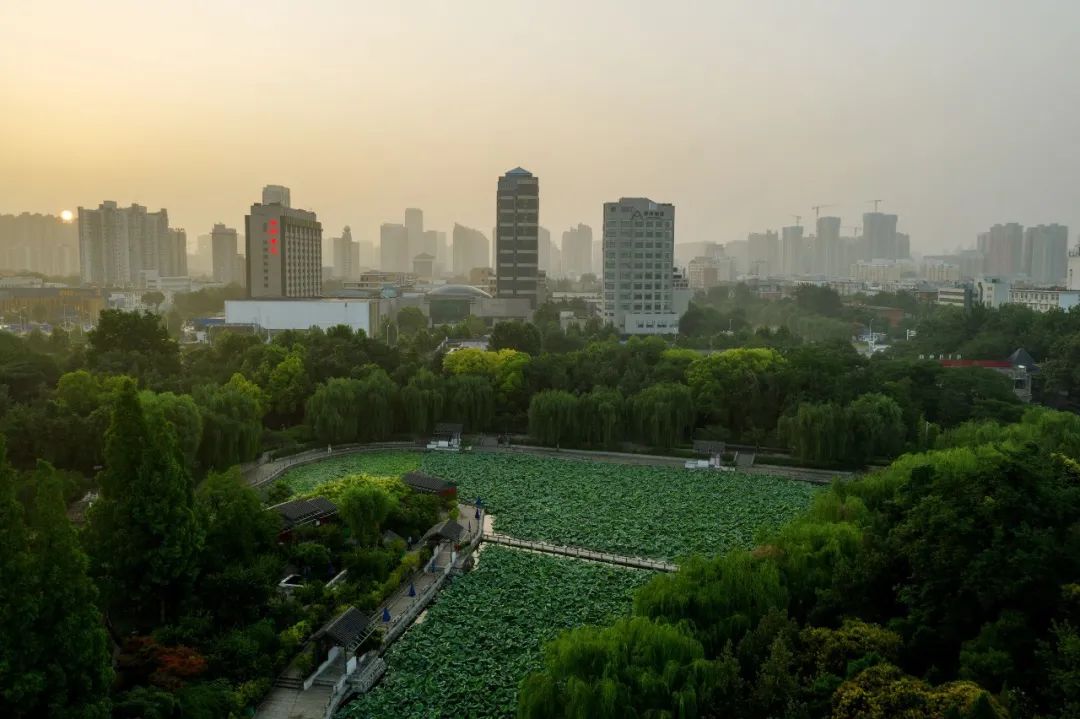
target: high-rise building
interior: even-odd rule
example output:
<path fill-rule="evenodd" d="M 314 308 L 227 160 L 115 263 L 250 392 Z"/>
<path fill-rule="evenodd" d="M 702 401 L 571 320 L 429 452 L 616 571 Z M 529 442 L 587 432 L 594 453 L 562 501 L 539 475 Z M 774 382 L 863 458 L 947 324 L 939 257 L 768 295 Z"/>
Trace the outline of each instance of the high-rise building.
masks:
<path fill-rule="evenodd" d="M 69 218 L 58 216 L 24 212 L 17 215 L 0 215 L 0 269 L 31 271 L 50 275 L 65 276 L 78 273 L 78 255 L 79 241 L 78 226 Z"/>
<path fill-rule="evenodd" d="M 527 298 L 534 309 L 537 301 L 539 190 L 537 177 L 521 167 L 516 167 L 499 178 L 497 190 L 497 222 L 495 242 L 497 296 L 501 298 Z"/>
<path fill-rule="evenodd" d="M 863 213 L 863 233 L 867 247 L 869 259 L 899 259 L 896 228 L 898 219 L 897 215 L 875 212 Z"/>
<path fill-rule="evenodd" d="M 355 277 L 359 269 L 358 264 L 358 248 L 352 239 L 350 226 L 345 226 L 341 236 L 332 239 L 333 276 L 342 279 L 351 279 Z"/>
<path fill-rule="evenodd" d="M 1061 285 L 1066 279 L 1068 228 L 1057 223 L 1049 225 L 1042 225 L 1026 228 L 1024 236 L 1025 253 L 1029 259 L 1029 267 L 1027 273 L 1032 282 L 1042 285 Z"/>
<path fill-rule="evenodd" d="M 909 234 L 897 232 L 895 236 L 896 238 L 896 259 L 910 259 L 910 238 Z"/>
<path fill-rule="evenodd" d="M 709 257 L 701 256 L 693 259 L 688 263 L 687 270 L 689 288 L 695 290 L 706 291 L 713 287 L 726 282 L 730 282 L 734 277 L 734 269 L 732 259 L 724 256 L 716 257 Z"/>
<path fill-rule="evenodd" d="M 839 266 L 840 255 L 839 250 L 841 218 L 828 216 L 817 218 L 816 229 L 816 238 L 813 244 L 813 273 L 829 276 L 840 276 L 846 273 Z"/>
<path fill-rule="evenodd" d="M 447 234 L 444 230 L 436 232 L 435 255 L 435 265 L 437 274 L 448 273 L 451 268 L 451 262 L 450 247 L 447 240 Z"/>
<path fill-rule="evenodd" d="M 416 208 L 406 208 L 404 215 L 404 226 L 406 227 L 408 235 L 408 267 L 406 271 L 411 270 L 412 259 L 417 255 L 425 252 L 424 241 L 424 225 L 423 210 Z"/>
<path fill-rule="evenodd" d="M 679 318 L 674 306 L 674 205 L 654 202 L 646 198 L 622 198 L 617 202 L 606 202 L 603 207 L 603 319 L 624 334 L 669 334 L 677 331 Z"/>
<path fill-rule="evenodd" d="M 409 253 L 409 234 L 407 228 L 403 224 L 383 223 L 380 228 L 380 269 L 385 272 L 411 272 L 412 265 Z"/>
<path fill-rule="evenodd" d="M 563 232 L 562 237 L 562 250 L 563 270 L 566 275 L 576 277 L 593 272 L 592 256 L 593 252 L 593 235 L 591 226 L 580 223 L 578 225 Z"/>
<path fill-rule="evenodd" d="M 538 269 L 546 273 L 551 277 L 552 248 L 551 233 L 546 227 L 539 226 L 537 232 Z"/>
<path fill-rule="evenodd" d="M 434 230 L 425 230 L 421 236 L 421 242 L 419 252 L 413 253 L 413 259 L 419 254 L 426 254 L 432 256 L 432 258 L 437 258 L 439 232 Z"/>
<path fill-rule="evenodd" d="M 211 231 L 212 263 L 212 272 L 214 281 L 226 284 L 233 283 L 236 279 L 235 269 L 236 263 L 235 259 L 238 253 L 238 235 L 236 230 L 228 227 L 221 223 L 216 223 Z"/>
<path fill-rule="evenodd" d="M 161 277 L 186 277 L 188 273 L 187 252 L 187 238 L 185 229 L 167 229 L 166 241 L 161 249 L 159 271 Z"/>
<path fill-rule="evenodd" d="M 246 237 L 247 285 L 249 296 L 253 298 L 296 298 L 319 297 L 322 291 L 322 228 L 315 213 L 291 208 L 281 203 L 254 204 L 245 219 Z"/>
<path fill-rule="evenodd" d="M 805 273 L 804 262 L 805 247 L 802 226 L 797 225 L 781 228 L 781 268 L 782 274 L 790 276 Z"/>
<path fill-rule="evenodd" d="M 985 254 L 985 271 L 988 276 L 1014 276 L 1024 272 L 1023 227 L 1017 223 L 995 224 L 989 231 L 978 236 L 978 249 Z"/>
<path fill-rule="evenodd" d="M 749 274 L 757 276 L 767 276 L 780 273 L 782 268 L 778 235 L 775 231 L 769 230 L 762 233 L 750 233 L 747 238 L 748 248 L 748 254 Z"/>
<path fill-rule="evenodd" d="M 291 193 L 289 188 L 278 185 L 266 185 L 262 191 L 262 204 L 266 205 L 273 204 L 278 204 L 285 208 L 291 208 Z"/>
<path fill-rule="evenodd" d="M 83 283 L 109 287 L 137 287 L 142 283 L 144 270 L 162 273 L 162 249 L 170 246 L 167 210 L 163 209 L 153 213 L 148 213 L 145 207 L 134 204 L 128 208 L 120 208 L 114 201 L 105 201 L 95 210 L 80 207 L 78 211 L 79 223 L 79 242 L 81 275 Z"/>
<path fill-rule="evenodd" d="M 480 231 L 455 223 L 452 233 L 452 271 L 457 275 L 468 276 L 472 269 L 482 267 L 488 267 L 490 262 L 489 240 Z"/>

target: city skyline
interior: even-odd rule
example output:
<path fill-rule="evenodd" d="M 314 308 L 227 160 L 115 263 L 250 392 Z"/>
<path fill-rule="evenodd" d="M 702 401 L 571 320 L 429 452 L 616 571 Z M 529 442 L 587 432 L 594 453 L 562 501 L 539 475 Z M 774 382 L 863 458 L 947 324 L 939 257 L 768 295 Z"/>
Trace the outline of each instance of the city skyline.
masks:
<path fill-rule="evenodd" d="M 559 228 L 582 222 L 599 228 L 602 201 L 629 193 L 668 198 L 680 206 L 678 236 L 684 241 L 734 241 L 759 228 L 779 228 L 817 204 L 833 204 L 829 214 L 855 219 L 882 197 L 881 211 L 902 216 L 914 251 L 930 254 L 972 244 L 990 222 L 1052 223 L 1080 227 L 1080 150 L 1065 142 L 1080 102 L 1080 91 L 1042 68 L 1070 66 L 1080 7 L 1050 2 L 991 7 L 983 3 L 853 3 L 789 4 L 686 3 L 666 10 L 659 26 L 632 4 L 547 4 L 541 9 L 482 3 L 451 9 L 430 2 L 403 7 L 325 2 L 303 7 L 272 3 L 254 16 L 237 3 L 183 10 L 112 1 L 92 6 L 55 1 L 0 9 L 0 26 L 21 28 L 0 44 L 0 61 L 14 69 L 1 80 L 9 110 L 0 121 L 1 211 L 56 213 L 108 199 L 167 207 L 179 227 L 240 226 L 253 187 L 277 181 L 295 189 L 330 227 L 351 226 L 358 241 L 375 241 L 380 224 L 409 206 L 424 208 L 428 227 L 490 227 L 490 178 L 518 164 L 545 178 L 545 226 Z M 286 24 L 299 51 L 271 58 L 254 51 L 263 33 Z M 137 57 L 152 57 L 137 90 L 98 82 Z M 534 111 L 506 130 L 494 105 L 542 96 Z M 478 40 L 494 22 L 505 26 L 516 42 L 507 53 Z M 393 36 L 406 29 L 416 38 L 416 53 L 390 53 Z M 296 101 L 264 124 L 272 100 L 286 89 Z M 191 121 L 200 106 L 231 107 L 212 123 Z M 663 101 L 640 106 L 633 89 L 646 82 Z M 309 107 L 334 107 L 312 124 Z M 605 38 L 634 38 L 627 51 Z M 290 148 L 287 154 L 265 151 L 268 142 Z M 1039 43 L 1016 43 L 1023 34 L 1041 38 Z M 132 27 L 154 27 L 156 32 L 130 33 Z"/>

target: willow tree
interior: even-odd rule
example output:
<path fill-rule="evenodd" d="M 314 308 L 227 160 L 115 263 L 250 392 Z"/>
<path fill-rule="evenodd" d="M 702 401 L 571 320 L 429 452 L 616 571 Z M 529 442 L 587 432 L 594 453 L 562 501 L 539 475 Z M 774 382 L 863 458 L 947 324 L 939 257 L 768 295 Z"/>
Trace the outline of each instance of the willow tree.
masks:
<path fill-rule="evenodd" d="M 359 400 L 359 381 L 347 378 L 331 378 L 326 382 L 318 385 L 307 403 L 306 412 L 307 422 L 311 427 L 315 437 L 320 443 L 337 444 L 357 441 L 359 430 L 359 416 L 357 410 L 357 404 Z"/>
<path fill-rule="evenodd" d="M 673 383 L 660 383 L 649 387 L 633 396 L 630 401 L 630 413 L 635 431 L 638 440 L 651 446 L 668 449 L 688 436 L 694 424 L 694 403 L 689 389 L 684 385 Z"/>
<path fill-rule="evenodd" d="M 442 379 L 428 370 L 421 368 L 401 391 L 401 398 L 407 427 L 412 434 L 423 436 L 430 434 L 434 425 L 442 416 L 444 404 L 444 388 Z"/>
<path fill-rule="evenodd" d="M 524 679 L 519 696 L 518 716 L 527 719 L 586 717 L 593 719 L 613 719 L 632 716 L 679 717 L 686 719 L 713 716 L 715 706 L 731 704 L 737 693 L 740 680 L 738 662 L 730 655 L 712 661 L 705 659 L 702 646 L 682 627 L 636 617 L 619 620 L 609 627 L 582 627 L 562 634 L 545 648 L 543 670 Z"/>
<path fill-rule="evenodd" d="M 483 376 L 472 374 L 462 374 L 450 378 L 446 385 L 449 410 L 449 416 L 461 422 L 468 431 L 483 431 L 490 426 L 494 412 L 495 393 L 490 380 Z"/>
<path fill-rule="evenodd" d="M 543 444 L 553 446 L 564 444 L 575 444 L 580 442 L 581 434 L 578 426 L 579 416 L 579 400 L 574 394 L 560 390 L 548 390 L 534 394 L 530 403 L 528 415 L 529 421 L 529 434 Z"/>
<path fill-rule="evenodd" d="M 614 447 L 623 437 L 625 402 L 622 393 L 611 387 L 598 386 L 580 397 L 580 430 L 585 440 L 592 445 L 607 447 Z"/>

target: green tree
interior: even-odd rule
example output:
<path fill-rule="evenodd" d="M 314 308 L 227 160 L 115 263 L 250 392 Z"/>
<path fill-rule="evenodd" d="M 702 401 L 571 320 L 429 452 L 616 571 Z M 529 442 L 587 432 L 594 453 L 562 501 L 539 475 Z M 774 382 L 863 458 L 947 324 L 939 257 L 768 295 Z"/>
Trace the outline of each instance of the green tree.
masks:
<path fill-rule="evenodd" d="M 169 336 L 159 317 L 152 313 L 125 312 L 118 310 L 102 310 L 96 327 L 88 333 L 87 362 L 90 369 L 111 373 L 132 375 L 156 385 L 176 376 L 180 369 L 179 346 Z"/>
<path fill-rule="evenodd" d="M 293 424 L 298 423 L 302 416 L 305 401 L 311 394 L 311 385 L 304 364 L 303 354 L 297 347 L 275 366 L 269 375 L 266 389 L 270 411 L 277 420 L 283 423 Z"/>
<path fill-rule="evenodd" d="M 661 383 L 649 387 L 629 399 L 631 422 L 638 440 L 651 446 L 666 449 L 687 438 L 694 422 L 694 403 L 689 389 L 684 385 L 673 383 Z"/>
<path fill-rule="evenodd" d="M 443 412 L 444 400 L 444 389 L 442 379 L 427 369 L 420 369 L 400 392 L 407 426 L 410 432 L 418 436 L 427 436 L 432 430 L 435 422 L 439 420 Z"/>
<path fill-rule="evenodd" d="M 278 519 L 275 514 L 264 509 L 257 493 L 245 482 L 238 469 L 234 468 L 223 472 L 211 472 L 199 486 L 196 492 L 197 507 L 206 531 L 204 547 L 205 565 L 219 568 L 227 563 L 250 563 L 261 553 L 273 547 L 278 527 Z"/>
<path fill-rule="evenodd" d="M 470 374 L 465 374 L 449 377 L 446 387 L 448 402 L 448 418 L 455 419 L 462 423 L 467 431 L 484 431 L 490 426 L 494 412 L 495 394 L 490 380 L 483 376 Z"/>
<path fill-rule="evenodd" d="M 529 408 L 529 434 L 543 444 L 550 446 L 565 444 L 576 444 L 580 439 L 580 430 L 577 424 L 579 413 L 579 400 L 571 393 L 559 390 L 547 390 L 533 395 Z"/>
<path fill-rule="evenodd" d="M 160 620 L 185 599 L 198 567 L 203 541 L 203 531 L 195 511 L 192 484 L 184 468 L 174 433 L 159 416 L 146 414 L 139 402 L 134 383 L 128 380 L 121 388 L 115 404 L 113 419 L 105 438 L 106 466 L 100 477 L 101 494 L 88 513 L 91 554 L 100 583 L 108 591 L 107 604 L 141 610 L 156 608 Z"/>
<path fill-rule="evenodd" d="M 203 435 L 203 421 L 197 405 L 192 397 L 186 394 L 175 394 L 170 392 L 158 393 L 143 391 L 139 396 L 144 409 L 148 414 L 157 413 L 160 420 L 166 423 L 175 434 L 184 462 L 184 466 L 190 475 L 194 472 Z"/>
<path fill-rule="evenodd" d="M 396 498 L 375 482 L 359 481 L 346 488 L 338 500 L 339 511 L 353 535 L 362 545 L 369 546 L 378 541 L 381 526 L 394 511 L 397 504 Z"/>
<path fill-rule="evenodd" d="M 396 315 L 396 321 L 400 334 L 405 337 L 410 337 L 427 328 L 429 324 L 428 318 L 424 315 L 423 311 L 416 307 L 405 307 Z"/>
<path fill-rule="evenodd" d="M 254 459 L 259 454 L 262 432 L 262 418 L 265 413 L 266 401 L 262 392 L 256 385 L 237 372 L 224 386 L 207 385 L 196 389 L 194 397 L 202 417 L 203 430 L 199 453 L 201 465 L 207 469 L 226 469 L 231 466 Z"/>
<path fill-rule="evenodd" d="M 489 343 L 492 350 L 512 349 L 534 356 L 539 354 L 541 349 L 541 335 L 535 324 L 519 321 L 497 322 L 492 329 Z"/>

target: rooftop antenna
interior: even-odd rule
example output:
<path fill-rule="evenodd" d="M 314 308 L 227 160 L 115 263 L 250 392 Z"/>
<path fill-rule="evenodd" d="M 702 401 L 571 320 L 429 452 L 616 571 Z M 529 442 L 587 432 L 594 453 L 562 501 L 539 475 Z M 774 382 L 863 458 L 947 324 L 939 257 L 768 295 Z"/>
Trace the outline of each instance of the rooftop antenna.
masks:
<path fill-rule="evenodd" d="M 795 226 L 801 226 L 801 215 L 794 214 L 790 215 L 795 218 L 796 221 Z"/>
<path fill-rule="evenodd" d="M 820 210 L 826 208 L 836 206 L 831 204 L 820 204 L 811 207 L 815 212 L 815 219 L 819 219 Z"/>
<path fill-rule="evenodd" d="M 883 200 L 879 199 L 875 199 L 867 201 L 868 205 L 870 203 L 874 204 L 874 213 L 878 212 L 878 207 L 881 201 Z"/>

